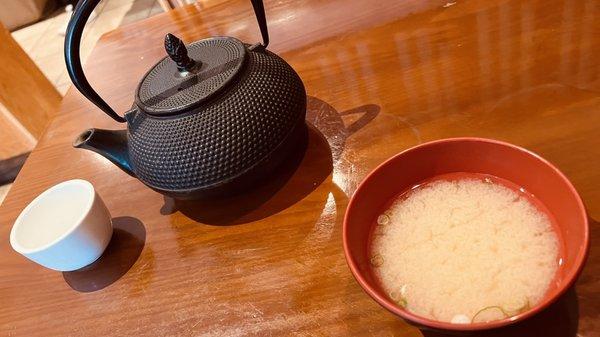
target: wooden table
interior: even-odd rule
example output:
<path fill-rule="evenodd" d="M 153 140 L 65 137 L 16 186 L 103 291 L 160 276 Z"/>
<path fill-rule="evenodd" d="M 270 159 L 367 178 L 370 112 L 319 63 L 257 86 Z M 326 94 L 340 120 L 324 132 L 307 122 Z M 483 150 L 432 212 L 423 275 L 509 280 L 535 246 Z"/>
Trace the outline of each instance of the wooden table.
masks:
<path fill-rule="evenodd" d="M 69 90 L 60 110 L 27 162 L 0 211 L 0 336 L 218 336 L 263 335 L 336 336 L 346 335 L 421 336 L 421 332 L 379 307 L 357 285 L 346 266 L 341 243 L 342 218 L 348 201 L 360 180 L 374 167 L 395 153 L 424 141 L 453 136 L 484 136 L 512 142 L 536 151 L 560 167 L 579 190 L 593 219 L 600 219 L 600 6 L 597 1 L 520 1 L 514 0 L 455 2 L 438 1 L 284 0 L 266 2 L 272 42 L 270 49 L 282 55 L 300 73 L 309 94 L 308 120 L 313 124 L 306 155 L 285 168 L 256 191 L 222 202 L 182 204 L 163 198 L 94 153 L 71 148 L 71 142 L 85 127 L 121 128 L 74 90 Z M 8 240 L 10 228 L 21 209 L 46 187 L 74 177 L 92 181 L 114 216 L 115 236 L 103 258 L 86 270 L 62 274 L 39 267 L 11 250 Z M 113 31 L 102 38 L 86 66 L 91 81 L 119 112 L 130 106 L 136 85 L 147 69 L 164 55 L 162 44 L 164 33 L 173 32 L 188 42 L 212 35 L 232 35 L 249 42 L 260 41 L 249 1 L 233 0 L 206 8 L 186 7 Z M 489 334 L 496 336 L 600 336 L 600 225 L 592 219 L 592 245 L 589 259 L 577 286 L 551 308 L 520 326 Z"/>

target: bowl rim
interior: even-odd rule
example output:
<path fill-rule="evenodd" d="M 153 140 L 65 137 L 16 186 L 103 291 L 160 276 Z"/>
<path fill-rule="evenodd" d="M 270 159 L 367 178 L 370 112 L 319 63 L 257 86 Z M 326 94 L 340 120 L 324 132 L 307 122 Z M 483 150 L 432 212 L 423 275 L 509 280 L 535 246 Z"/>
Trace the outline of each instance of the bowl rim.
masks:
<path fill-rule="evenodd" d="M 371 171 L 367 175 L 361 182 L 353 194 L 347 206 L 343 221 L 342 238 L 345 258 L 353 276 L 366 293 L 379 304 L 392 313 L 408 321 L 430 328 L 457 331 L 477 331 L 497 328 L 520 322 L 536 314 L 546 308 L 560 297 L 572 286 L 582 270 L 589 253 L 589 220 L 584 203 L 570 180 L 554 165 L 539 155 L 522 147 L 506 142 L 493 139 L 476 137 L 452 137 L 425 142 L 406 149 L 386 160 Z M 488 143 L 507 147 L 524 153 L 540 161 L 551 169 L 564 182 L 575 199 L 579 209 L 579 214 L 583 219 L 584 230 L 583 247 L 575 258 L 575 268 L 565 277 L 567 281 L 555 292 L 525 312 L 499 320 L 477 323 L 459 324 L 433 320 L 412 313 L 395 304 L 375 291 L 373 287 L 367 282 L 360 271 L 358 264 L 352 257 L 348 243 L 348 231 L 349 213 L 356 203 L 356 197 L 377 172 L 408 153 L 420 150 L 424 148 L 443 143 L 455 143 L 458 142 L 467 142 Z"/>

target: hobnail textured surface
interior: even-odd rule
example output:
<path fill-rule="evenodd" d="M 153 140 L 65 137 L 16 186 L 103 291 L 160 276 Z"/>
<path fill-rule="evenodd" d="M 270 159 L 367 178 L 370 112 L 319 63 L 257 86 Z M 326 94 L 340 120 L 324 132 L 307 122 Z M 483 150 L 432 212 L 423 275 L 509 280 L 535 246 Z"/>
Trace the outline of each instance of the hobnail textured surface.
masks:
<path fill-rule="evenodd" d="M 146 112 L 157 115 L 166 115 L 188 110 L 198 105 L 223 88 L 236 76 L 242 67 L 246 52 L 243 43 L 236 39 L 228 37 L 219 37 L 197 41 L 187 46 L 188 56 L 193 59 L 202 63 L 198 73 L 182 76 L 178 70 L 176 63 L 168 57 L 162 60 L 146 74 L 138 87 L 136 94 L 136 103 Z"/>
<path fill-rule="evenodd" d="M 262 161 L 283 142 L 296 125 L 304 122 L 306 103 L 306 94 L 300 78 L 288 64 L 276 55 L 267 51 L 247 51 L 245 64 L 235 81 L 220 94 L 192 112 L 165 118 L 161 118 L 138 112 L 129 122 L 129 152 L 135 173 L 146 184 L 157 189 L 175 191 L 204 189 L 234 180 Z"/>

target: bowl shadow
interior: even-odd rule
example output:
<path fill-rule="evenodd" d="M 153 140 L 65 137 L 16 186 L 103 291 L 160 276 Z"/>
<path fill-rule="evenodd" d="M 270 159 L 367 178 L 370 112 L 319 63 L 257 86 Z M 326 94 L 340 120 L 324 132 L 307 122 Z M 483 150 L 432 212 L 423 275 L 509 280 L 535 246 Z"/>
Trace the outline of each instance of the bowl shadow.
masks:
<path fill-rule="evenodd" d="M 272 173 L 269 179 L 256 183 L 252 188 L 238 195 L 190 201 L 178 200 L 168 197 L 164 197 L 164 204 L 160 211 L 162 215 L 172 214 L 178 211 L 194 221 L 210 225 L 220 226 L 235 225 L 256 221 L 277 213 L 293 205 L 314 191 L 331 173 L 333 169 L 332 155 L 327 141 L 320 131 L 307 122 L 307 136 L 292 152 L 289 158 Z"/>
<path fill-rule="evenodd" d="M 112 284 L 125 275 L 138 259 L 145 244 L 146 236 L 146 231 L 144 226 L 140 220 L 132 217 L 125 216 L 113 218 L 113 234 L 109 243 L 106 249 L 99 259 L 90 265 L 75 271 L 63 272 L 63 277 L 67 284 L 73 289 L 80 292 L 92 292 L 100 290 Z"/>

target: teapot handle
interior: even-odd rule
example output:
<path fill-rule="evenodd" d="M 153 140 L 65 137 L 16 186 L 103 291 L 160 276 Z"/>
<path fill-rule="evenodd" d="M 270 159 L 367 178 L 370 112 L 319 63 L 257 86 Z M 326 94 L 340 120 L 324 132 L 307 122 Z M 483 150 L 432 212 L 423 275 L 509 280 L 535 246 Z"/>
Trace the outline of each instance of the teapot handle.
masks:
<path fill-rule="evenodd" d="M 118 122 L 125 122 L 124 118 L 116 113 L 98 94 L 91 86 L 86 78 L 81 64 L 80 51 L 80 44 L 83 31 L 87 20 L 94 9 L 101 0 L 80 0 L 77 4 L 74 10 L 71 18 L 68 24 L 65 38 L 64 53 L 67 71 L 75 87 L 87 98 L 113 119 Z"/>
<path fill-rule="evenodd" d="M 75 7 L 71 18 L 68 24 L 65 37 L 64 52 L 65 60 L 68 74 L 76 88 L 87 98 L 113 119 L 118 122 L 126 122 L 125 118 L 117 114 L 98 94 L 92 87 L 85 76 L 81 63 L 80 52 L 80 47 L 81 39 L 85 24 L 94 9 L 101 0 L 80 0 Z M 263 0 L 251 0 L 255 15 L 257 19 L 263 41 L 262 45 L 265 49 L 269 42 L 269 38 Z"/>
<path fill-rule="evenodd" d="M 262 46 L 266 49 L 269 43 L 269 37 L 266 18 L 265 13 L 264 7 L 263 0 L 251 0 L 254 11 L 260 30 L 263 41 Z"/>

